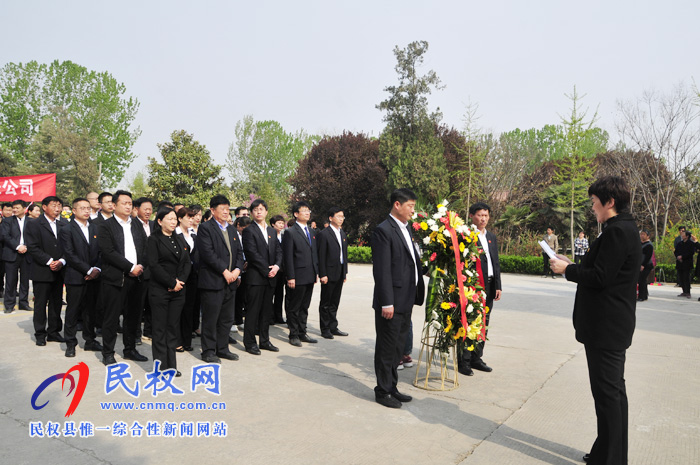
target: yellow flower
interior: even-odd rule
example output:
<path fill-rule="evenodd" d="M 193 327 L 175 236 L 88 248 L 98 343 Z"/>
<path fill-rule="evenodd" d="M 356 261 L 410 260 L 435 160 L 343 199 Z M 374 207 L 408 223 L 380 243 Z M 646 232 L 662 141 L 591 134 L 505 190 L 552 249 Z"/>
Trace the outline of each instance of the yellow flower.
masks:
<path fill-rule="evenodd" d="M 453 284 L 451 284 L 448 288 L 448 293 L 450 293 L 450 294 L 454 292 L 456 288 L 457 287 Z"/>
<path fill-rule="evenodd" d="M 485 306 L 484 309 L 484 313 L 487 314 L 489 313 L 490 309 L 488 306 Z"/>
<path fill-rule="evenodd" d="M 445 333 L 449 333 L 453 325 L 450 317 L 448 314 L 447 319 L 447 325 L 444 330 Z M 449 308 L 449 305 L 448 306 Z"/>
<path fill-rule="evenodd" d="M 472 345 L 468 347 L 467 350 L 470 351 L 474 351 L 474 345 Z"/>
<path fill-rule="evenodd" d="M 449 310 L 451 307 L 449 303 L 447 302 L 442 302 L 441 304 L 441 308 L 445 310 Z M 448 317 L 449 319 L 449 316 Z"/>
<path fill-rule="evenodd" d="M 428 224 L 426 222 L 422 222 L 421 221 L 420 226 L 422 230 L 427 230 L 428 228 Z"/>
<path fill-rule="evenodd" d="M 480 332 L 482 324 L 482 319 L 480 314 L 472 323 L 469 327 L 469 329 L 467 333 L 467 337 L 472 340 L 476 340 Z"/>
<path fill-rule="evenodd" d="M 464 337 L 466 333 L 464 327 L 460 327 L 456 334 L 452 337 L 456 340 Z"/>
<path fill-rule="evenodd" d="M 460 243 L 459 248 L 460 252 L 464 252 L 465 248 L 465 244 L 464 243 Z"/>
<path fill-rule="evenodd" d="M 446 276 L 447 274 L 448 273 L 444 270 L 440 268 L 436 268 L 436 270 Z"/>

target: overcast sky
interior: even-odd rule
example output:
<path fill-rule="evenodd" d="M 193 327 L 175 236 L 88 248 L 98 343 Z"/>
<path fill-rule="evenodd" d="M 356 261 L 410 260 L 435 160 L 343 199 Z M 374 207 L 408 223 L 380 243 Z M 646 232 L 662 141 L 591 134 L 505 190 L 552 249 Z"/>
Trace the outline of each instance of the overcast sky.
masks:
<path fill-rule="evenodd" d="M 216 162 L 223 164 L 238 120 L 251 113 L 256 120 L 277 119 L 286 130 L 335 135 L 345 130 L 378 136 L 383 127 L 382 113 L 374 106 L 386 97 L 383 88 L 397 82 L 393 49 L 419 39 L 430 42 L 423 71 L 434 69 L 446 87 L 430 97 L 430 108 L 441 107 L 445 123 L 462 129 L 466 102 L 479 104 L 480 127 L 498 132 L 557 124 L 571 105 L 565 95 L 576 85 L 592 113 L 599 104 L 600 126 L 610 131 L 614 142 L 615 101 L 639 96 L 645 89 L 669 90 L 680 81 L 700 83 L 700 0 L 568 1 L 411 1 L 172 1 L 62 1 L 0 0 L 0 65 L 10 62 L 69 60 L 93 70 L 110 72 L 141 103 L 136 122 L 143 132 L 134 148 L 137 158 L 127 175 L 145 167 L 147 156 L 159 156 L 156 144 L 167 141 L 171 132 L 183 128 L 208 147 Z"/>

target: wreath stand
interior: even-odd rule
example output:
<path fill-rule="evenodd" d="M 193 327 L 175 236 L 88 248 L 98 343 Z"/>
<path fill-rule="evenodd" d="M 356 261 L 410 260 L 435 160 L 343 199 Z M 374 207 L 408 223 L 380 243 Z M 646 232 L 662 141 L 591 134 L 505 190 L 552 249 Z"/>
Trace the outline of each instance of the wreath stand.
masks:
<path fill-rule="evenodd" d="M 435 346 L 438 330 L 433 327 L 429 322 L 426 322 L 422 333 L 421 344 L 416 370 L 416 375 L 413 385 L 419 388 L 432 391 L 448 391 L 453 390 L 459 387 L 458 378 L 458 368 L 456 356 L 456 346 L 452 346 L 447 353 L 440 352 Z"/>

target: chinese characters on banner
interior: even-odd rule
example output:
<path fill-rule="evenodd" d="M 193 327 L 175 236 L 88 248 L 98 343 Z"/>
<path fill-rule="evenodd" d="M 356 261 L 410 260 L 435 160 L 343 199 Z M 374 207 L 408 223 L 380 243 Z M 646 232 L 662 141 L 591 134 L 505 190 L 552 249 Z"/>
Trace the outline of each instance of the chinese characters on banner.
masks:
<path fill-rule="evenodd" d="M 56 196 L 56 173 L 46 174 L 8 177 L 0 177 L 0 201 L 5 202 L 10 202 L 17 199 L 20 199 L 26 202 L 35 201 L 39 202 L 48 196 Z"/>

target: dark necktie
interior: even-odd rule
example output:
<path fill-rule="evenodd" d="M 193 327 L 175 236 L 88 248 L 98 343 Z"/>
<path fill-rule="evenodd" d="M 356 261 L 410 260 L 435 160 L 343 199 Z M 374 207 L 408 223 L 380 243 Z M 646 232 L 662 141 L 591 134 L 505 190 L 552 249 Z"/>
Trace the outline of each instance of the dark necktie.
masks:
<path fill-rule="evenodd" d="M 304 229 L 306 233 L 308 241 L 310 246 L 312 245 L 311 238 L 309 231 L 307 227 L 304 228 Z"/>

